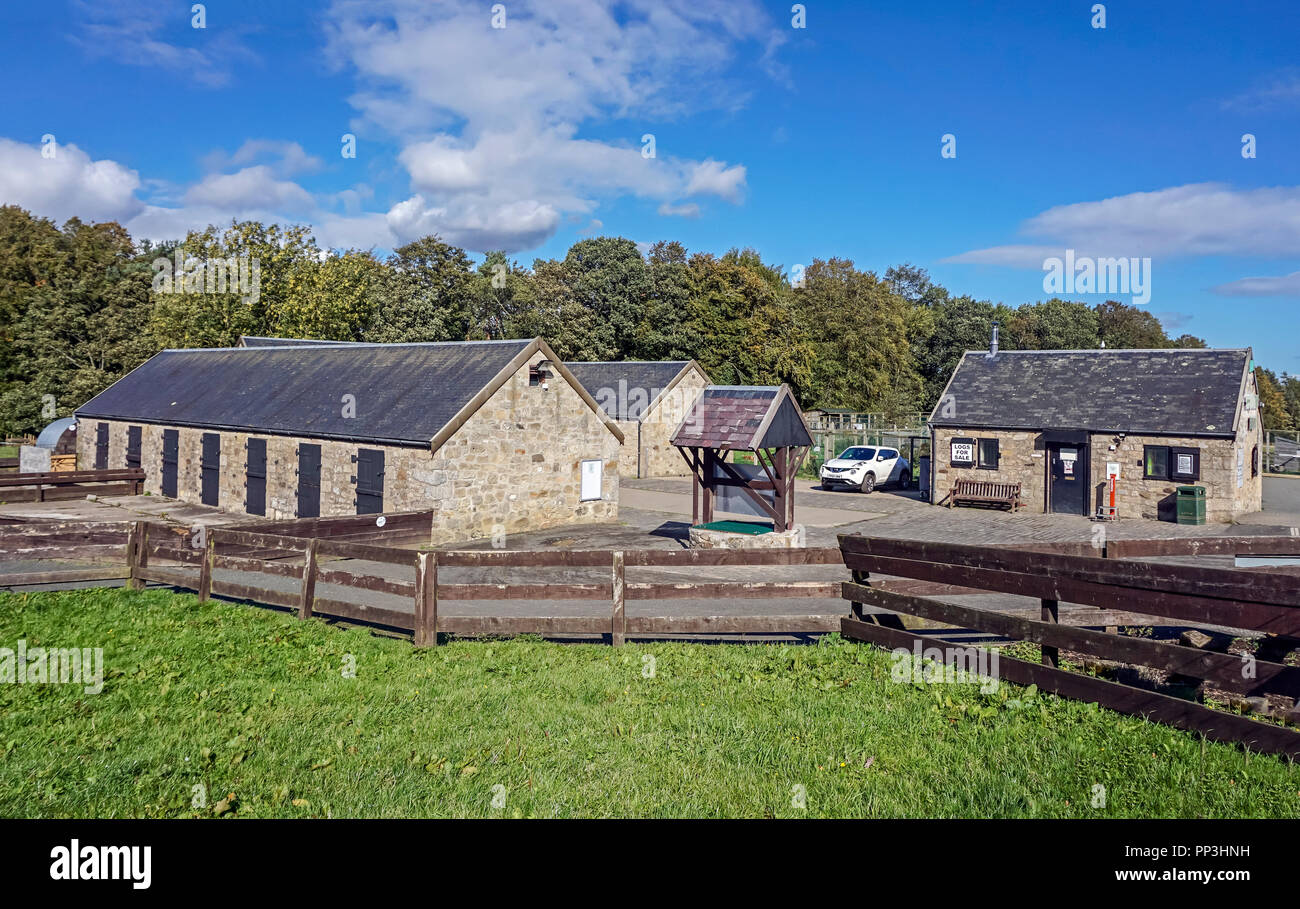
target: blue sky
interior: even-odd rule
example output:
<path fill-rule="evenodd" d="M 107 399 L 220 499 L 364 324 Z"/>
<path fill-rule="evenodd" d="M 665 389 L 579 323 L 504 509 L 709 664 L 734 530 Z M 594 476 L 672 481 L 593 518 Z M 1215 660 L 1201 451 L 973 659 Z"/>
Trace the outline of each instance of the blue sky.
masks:
<path fill-rule="evenodd" d="M 1104 28 L 1094 28 L 1093 1 L 807 3 L 801 29 L 788 3 L 705 0 L 504 2 L 493 28 L 493 3 L 386 0 L 207 2 L 198 29 L 190 1 L 54 0 L 0 9 L 0 66 L 9 88 L 0 100 L 0 200 L 52 217 L 120 220 L 137 237 L 180 237 L 189 228 L 246 217 L 313 224 L 324 246 L 386 249 L 429 232 L 476 252 L 503 246 L 522 262 L 559 255 L 583 235 L 623 235 L 644 244 L 674 238 L 699 251 L 751 245 L 785 268 L 836 255 L 878 271 L 903 260 L 924 266 L 951 291 L 1016 304 L 1045 298 L 1043 261 L 1070 248 L 1080 257 L 1150 258 L 1151 308 L 1173 333 L 1192 332 L 1216 346 L 1253 346 L 1263 366 L 1300 373 L 1300 2 L 1106 2 Z M 356 158 L 341 156 L 343 134 L 356 136 Z M 941 156 L 943 135 L 955 136 L 956 157 Z M 1242 157 L 1244 134 L 1255 136 L 1255 158 Z M 1114 292 L 1075 296 L 1089 302 L 1128 296 Z M 40 154 L 46 135 L 54 136 L 55 156 Z M 654 157 L 645 156 L 644 135 L 654 136 Z"/>

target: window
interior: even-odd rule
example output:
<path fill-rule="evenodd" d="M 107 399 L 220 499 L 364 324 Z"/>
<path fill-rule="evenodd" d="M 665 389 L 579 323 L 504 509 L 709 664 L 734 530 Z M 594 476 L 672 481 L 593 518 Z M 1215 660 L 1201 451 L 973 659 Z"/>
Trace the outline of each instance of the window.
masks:
<path fill-rule="evenodd" d="M 1144 478 L 1153 479 L 1169 479 L 1169 451 L 1168 447 L 1152 446 L 1144 446 Z"/>
<path fill-rule="evenodd" d="M 998 439 L 979 439 L 978 444 L 978 467 L 981 469 L 998 470 L 1000 456 Z"/>
<path fill-rule="evenodd" d="M 1255 445 L 1252 450 L 1251 459 L 1251 477 L 1254 478 L 1258 476 L 1260 471 L 1260 450 L 1258 445 Z"/>
<path fill-rule="evenodd" d="M 1144 479 L 1156 479 L 1190 481 L 1199 479 L 1199 449 L 1193 448 L 1158 446 L 1144 446 Z"/>

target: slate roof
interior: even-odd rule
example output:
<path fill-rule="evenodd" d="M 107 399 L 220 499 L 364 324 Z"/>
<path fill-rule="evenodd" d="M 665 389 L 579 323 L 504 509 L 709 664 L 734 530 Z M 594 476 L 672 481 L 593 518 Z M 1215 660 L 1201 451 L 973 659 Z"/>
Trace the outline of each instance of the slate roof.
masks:
<path fill-rule="evenodd" d="M 397 444 L 426 445 L 481 390 L 532 343 L 533 339 L 502 341 L 395 344 L 299 345 L 239 348 L 164 350 L 79 408 L 76 416 L 170 425 Z M 343 395 L 355 396 L 355 417 L 343 417 Z"/>
<path fill-rule="evenodd" d="M 286 338 L 254 336 L 240 336 L 240 347 L 300 346 L 323 345 L 337 345 L 354 344 L 360 342 L 320 340 L 322 339 L 308 339 Z"/>
<path fill-rule="evenodd" d="M 617 420 L 639 420 L 649 406 L 692 361 L 607 361 L 603 362 L 568 362 L 564 364 L 583 386 L 599 403 L 607 416 Z"/>
<path fill-rule="evenodd" d="M 699 447 L 744 450 L 791 445 L 800 446 L 811 445 L 811 437 L 801 412 L 787 386 L 708 386 L 690 410 L 670 440 L 677 447 Z"/>
<path fill-rule="evenodd" d="M 963 356 L 929 422 L 935 426 L 1043 430 L 1071 429 L 1105 432 L 1199 436 L 1233 435 L 1243 379 L 1252 355 L 1250 349 L 1222 349 L 1098 350 L 1074 351 L 1002 351 L 990 358 L 986 351 L 969 351 Z M 951 405 L 951 416 L 944 416 L 945 402 Z"/>

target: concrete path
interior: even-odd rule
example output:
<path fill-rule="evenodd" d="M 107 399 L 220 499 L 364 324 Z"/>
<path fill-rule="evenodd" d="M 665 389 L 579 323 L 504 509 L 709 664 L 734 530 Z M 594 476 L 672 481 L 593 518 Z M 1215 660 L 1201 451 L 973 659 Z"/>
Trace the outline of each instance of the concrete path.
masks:
<path fill-rule="evenodd" d="M 688 486 L 685 492 L 624 486 L 620 492 L 620 508 L 632 508 L 678 516 L 682 521 L 689 521 L 692 510 L 692 497 Z M 885 511 L 871 512 L 813 505 L 797 507 L 797 522 L 809 527 L 817 526 L 822 527 L 842 525 L 885 515 Z M 760 520 L 754 516 L 739 513 L 715 511 L 715 519 Z"/>

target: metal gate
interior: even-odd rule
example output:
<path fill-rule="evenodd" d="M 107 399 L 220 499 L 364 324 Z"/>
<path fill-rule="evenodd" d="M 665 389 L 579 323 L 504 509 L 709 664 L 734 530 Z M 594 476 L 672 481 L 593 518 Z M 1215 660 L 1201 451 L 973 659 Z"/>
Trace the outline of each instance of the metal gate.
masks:
<path fill-rule="evenodd" d="M 141 453 L 142 445 L 142 427 L 136 426 L 128 426 L 125 466 L 129 469 L 140 468 L 142 461 Z"/>
<path fill-rule="evenodd" d="M 320 511 L 321 445 L 303 443 L 298 445 L 298 455 L 297 518 L 319 517 Z"/>
<path fill-rule="evenodd" d="M 96 443 L 94 469 L 103 470 L 108 469 L 109 435 L 109 428 L 106 422 L 98 422 L 96 432 Z"/>
<path fill-rule="evenodd" d="M 207 505 L 217 507 L 219 500 L 220 470 L 220 435 L 216 433 L 203 433 L 201 440 L 201 503 Z"/>
<path fill-rule="evenodd" d="M 168 429 L 163 431 L 162 458 L 162 468 L 161 491 L 164 496 L 173 498 L 177 496 L 178 453 L 179 444 L 178 429 Z"/>
<path fill-rule="evenodd" d="M 246 441 L 246 493 L 245 509 L 248 514 L 265 515 L 266 511 L 266 440 L 251 438 Z"/>
<path fill-rule="evenodd" d="M 359 449 L 355 461 L 357 465 L 356 486 L 356 514 L 376 514 L 383 512 L 384 451 L 380 450 L 368 449 Z"/>

